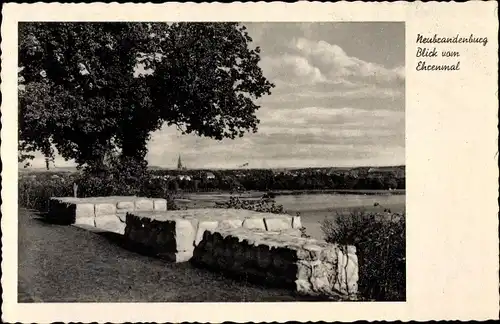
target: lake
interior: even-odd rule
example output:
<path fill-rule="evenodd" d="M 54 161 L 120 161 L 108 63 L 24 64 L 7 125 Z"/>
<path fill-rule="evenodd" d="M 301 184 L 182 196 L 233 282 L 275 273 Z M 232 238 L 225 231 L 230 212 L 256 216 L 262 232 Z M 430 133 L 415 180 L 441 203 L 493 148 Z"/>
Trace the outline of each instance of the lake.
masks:
<path fill-rule="evenodd" d="M 302 223 L 306 228 L 306 232 L 313 237 L 318 239 L 322 239 L 321 223 L 325 218 L 334 217 L 338 213 L 345 214 L 360 209 L 368 211 L 382 211 L 387 208 L 394 212 L 401 212 L 405 210 L 405 202 L 406 196 L 402 194 L 394 195 L 373 195 L 351 194 L 319 194 L 285 195 L 278 195 L 275 199 L 276 204 L 283 205 L 286 212 L 292 215 L 300 213 Z M 213 193 L 207 194 L 201 193 L 186 195 L 186 199 L 180 200 L 180 204 L 189 206 L 191 208 L 201 208 L 212 207 L 216 201 L 219 202 L 226 201 L 231 195 L 227 193 Z M 247 193 L 242 195 L 242 199 L 255 200 L 262 196 L 263 193 Z M 374 207 L 377 202 L 380 206 Z"/>
<path fill-rule="evenodd" d="M 277 196 L 275 200 L 277 204 L 281 204 L 288 213 L 293 215 L 299 212 L 301 217 L 302 223 L 306 228 L 306 232 L 313 237 L 319 239 L 323 239 L 323 234 L 321 228 L 321 222 L 326 218 L 335 217 L 338 213 L 343 214 L 347 214 L 355 210 L 378 211 L 382 211 L 387 207 L 393 212 L 403 212 L 405 209 L 405 195 L 362 195 L 340 194 L 308 194 L 306 195 L 295 195 Z M 381 206 L 374 207 L 376 202 Z"/>
<path fill-rule="evenodd" d="M 342 211 L 347 209 L 366 208 L 373 209 L 375 203 L 379 203 L 382 207 L 401 209 L 405 204 L 405 195 L 364 195 L 342 194 L 306 194 L 304 195 L 289 195 L 277 196 L 275 199 L 276 203 L 283 205 L 288 212 L 324 212 L 329 212 Z"/>

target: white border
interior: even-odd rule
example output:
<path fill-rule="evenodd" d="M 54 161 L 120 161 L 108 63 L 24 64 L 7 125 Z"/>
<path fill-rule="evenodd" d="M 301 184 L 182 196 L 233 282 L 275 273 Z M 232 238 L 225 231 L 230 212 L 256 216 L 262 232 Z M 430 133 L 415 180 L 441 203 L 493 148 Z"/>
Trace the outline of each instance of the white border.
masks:
<path fill-rule="evenodd" d="M 498 290 L 498 230 L 497 107 L 497 44 L 498 18 L 496 2 L 474 2 L 464 3 L 301 3 L 167 4 L 163 5 L 143 4 L 6 4 L 3 8 L 2 37 L 2 147 L 2 252 L 3 320 L 10 322 L 70 322 L 134 322 L 141 321 L 172 322 L 195 321 L 201 322 L 294 321 L 417 320 L 482 320 L 498 318 L 499 297 Z M 406 21 L 406 94 L 407 214 L 407 278 L 407 303 L 227 303 L 223 304 L 159 303 L 123 303 L 17 304 L 17 83 L 17 21 L 44 21 L 70 20 L 75 21 L 315 21 Z M 488 37 L 488 46 L 462 46 L 462 70 L 455 73 L 429 73 L 415 72 L 416 33 L 429 34 L 474 34 Z"/>

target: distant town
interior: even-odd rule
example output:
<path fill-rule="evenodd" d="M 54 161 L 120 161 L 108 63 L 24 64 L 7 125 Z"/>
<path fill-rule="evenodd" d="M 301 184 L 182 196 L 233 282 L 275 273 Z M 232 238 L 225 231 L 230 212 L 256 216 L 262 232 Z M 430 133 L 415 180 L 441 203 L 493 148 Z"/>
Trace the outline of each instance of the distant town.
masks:
<path fill-rule="evenodd" d="M 173 191 L 181 190 L 192 191 L 236 190 L 240 191 L 251 190 L 266 191 L 303 190 L 405 190 L 405 166 L 359 167 L 332 167 L 298 168 L 253 169 L 246 166 L 249 164 L 233 169 L 201 169 L 189 168 L 183 164 L 180 154 L 175 167 L 170 168 L 154 167 L 149 168 L 150 180 L 161 186 Z M 65 178 L 71 174 L 75 174 L 77 170 L 72 168 L 28 169 L 20 169 L 21 177 L 39 178 L 43 174 L 54 179 Z"/>

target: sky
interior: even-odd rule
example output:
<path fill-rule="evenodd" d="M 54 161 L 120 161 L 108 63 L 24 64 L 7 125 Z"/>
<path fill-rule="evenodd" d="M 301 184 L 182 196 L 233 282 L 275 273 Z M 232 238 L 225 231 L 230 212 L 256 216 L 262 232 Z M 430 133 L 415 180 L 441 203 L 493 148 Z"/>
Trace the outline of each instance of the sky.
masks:
<path fill-rule="evenodd" d="M 253 40 L 251 46 L 261 46 L 261 67 L 265 76 L 276 85 L 271 95 L 259 99 L 258 104 L 262 107 L 256 112 L 260 122 L 256 135 L 249 133 L 242 138 L 220 141 L 189 135 L 183 135 L 174 127 L 164 127 L 153 134 L 148 144 L 148 165 L 170 168 L 176 168 L 179 153 L 184 165 L 189 168 L 237 168 L 247 163 L 247 168 L 270 168 L 404 165 L 405 161 L 405 38 L 404 23 L 358 22 L 326 23 L 244 23 Z M 54 164 L 58 167 L 73 166 L 72 162 L 57 157 Z M 33 167 L 44 167 L 45 162 L 39 154 L 32 163 Z"/>

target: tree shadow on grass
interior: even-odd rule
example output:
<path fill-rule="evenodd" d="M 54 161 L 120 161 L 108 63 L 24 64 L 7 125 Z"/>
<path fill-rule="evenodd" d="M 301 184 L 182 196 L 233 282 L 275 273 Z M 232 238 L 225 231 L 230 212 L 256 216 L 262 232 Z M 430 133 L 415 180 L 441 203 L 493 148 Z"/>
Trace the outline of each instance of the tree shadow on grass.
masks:
<path fill-rule="evenodd" d="M 116 245 L 122 248 L 129 250 L 133 251 L 132 250 L 130 246 L 131 244 L 126 241 L 124 235 L 119 234 L 117 233 L 106 231 L 102 231 L 100 232 L 96 232 L 96 234 L 104 238 L 112 244 Z M 136 252 L 138 251 L 134 251 L 132 252 Z"/>
<path fill-rule="evenodd" d="M 100 231 L 95 233 L 104 238 L 112 244 L 129 251 L 146 256 L 150 257 L 154 257 L 160 259 L 164 259 L 153 249 L 137 243 L 126 240 L 124 235 L 113 232 L 105 231 Z"/>
<path fill-rule="evenodd" d="M 60 225 L 67 226 L 72 225 L 66 221 L 60 220 L 56 218 L 50 218 L 48 217 L 48 213 L 44 212 L 34 211 L 32 217 L 35 221 L 42 223 L 46 225 Z"/>

